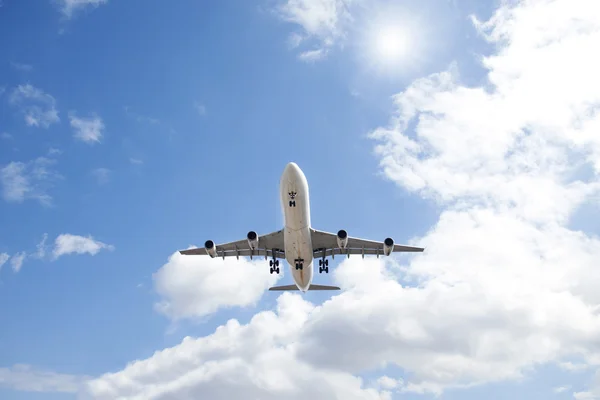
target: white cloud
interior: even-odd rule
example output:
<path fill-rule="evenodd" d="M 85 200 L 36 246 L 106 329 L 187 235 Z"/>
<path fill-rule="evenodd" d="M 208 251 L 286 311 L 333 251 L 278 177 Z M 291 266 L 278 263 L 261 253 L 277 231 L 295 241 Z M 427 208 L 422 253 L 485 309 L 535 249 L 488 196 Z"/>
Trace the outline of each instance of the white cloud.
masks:
<path fill-rule="evenodd" d="M 143 160 L 134 158 L 130 158 L 129 160 L 131 164 L 139 165 L 143 164 Z"/>
<path fill-rule="evenodd" d="M 28 199 L 33 199 L 37 200 L 44 205 L 50 205 L 52 198 L 47 192 L 54 182 L 62 177 L 51 168 L 55 161 L 44 157 L 40 157 L 32 161 L 26 163 L 20 162 L 12 162 L 0 169 L 0 183 L 2 187 L 4 200 L 8 202 L 15 202 L 20 203 Z"/>
<path fill-rule="evenodd" d="M 91 172 L 97 181 L 98 184 L 102 185 L 108 183 L 110 179 L 111 172 L 109 169 L 105 168 L 97 168 L 91 171 Z"/>
<path fill-rule="evenodd" d="M 570 386 L 561 386 L 553 389 L 554 392 L 557 393 L 562 393 L 570 389 Z"/>
<path fill-rule="evenodd" d="M 146 115 L 142 115 L 135 112 L 131 111 L 129 106 L 125 106 L 124 109 L 126 114 L 134 118 L 137 122 L 142 123 L 146 123 L 154 125 L 160 123 L 160 120 L 156 118 L 147 116 Z"/>
<path fill-rule="evenodd" d="M 194 102 L 194 107 L 198 113 L 198 114 L 202 116 L 206 115 L 206 107 L 202 104 L 198 102 Z"/>
<path fill-rule="evenodd" d="M 220 258 L 213 259 L 201 256 L 184 256 L 176 252 L 170 257 L 168 262 L 154 274 L 155 289 L 162 299 L 155 307 L 158 311 L 174 319 L 187 318 L 201 318 L 216 312 L 221 308 L 255 306 L 266 290 L 276 282 L 279 276 L 275 274 L 271 275 L 264 260 L 253 262 L 249 262 L 243 258 L 239 260 L 228 258 L 224 260 Z"/>
<path fill-rule="evenodd" d="M 44 233 L 41 241 L 36 246 L 37 251 L 36 252 L 31 254 L 34 258 L 41 259 L 45 258 L 46 250 L 46 242 L 48 237 L 48 233 Z"/>
<path fill-rule="evenodd" d="M 321 399 L 339 398 L 348 399 L 390 399 L 389 393 L 365 387 L 361 379 L 340 371 L 322 369 L 297 359 L 294 341 L 299 338 L 306 321 L 315 307 L 298 296 L 287 293 L 278 298 L 277 312 L 266 311 L 255 315 L 247 325 L 241 325 L 235 320 L 231 320 L 225 325 L 220 327 L 211 335 L 200 338 L 186 337 L 179 345 L 157 352 L 150 358 L 132 363 L 120 372 L 106 374 L 87 383 L 87 396 L 99 400 L 125 397 L 129 399 L 199 398 L 298 399 L 310 398 Z"/>
<path fill-rule="evenodd" d="M 20 252 L 13 255 L 10 260 L 11 266 L 14 272 L 17 273 L 19 272 L 23 265 L 23 263 L 27 255 L 25 252 Z"/>
<path fill-rule="evenodd" d="M 61 256 L 75 253 L 78 254 L 83 254 L 87 253 L 93 256 L 103 249 L 111 251 L 114 250 L 114 246 L 106 244 L 96 240 L 91 236 L 86 237 L 77 235 L 67 234 L 60 234 L 55 240 L 55 244 L 53 252 L 53 257 L 55 259 Z"/>
<path fill-rule="evenodd" d="M 377 381 L 377 382 L 381 388 L 389 390 L 393 389 L 397 389 L 403 385 L 403 380 L 401 379 L 395 379 L 388 376 L 381 376 Z"/>
<path fill-rule="evenodd" d="M 105 127 L 101 118 L 95 115 L 87 118 L 79 118 L 73 113 L 69 114 L 70 124 L 74 131 L 74 137 L 77 139 L 90 144 L 99 143 L 103 135 L 102 132 Z"/>
<path fill-rule="evenodd" d="M 72 18 L 76 13 L 88 9 L 96 8 L 99 6 L 108 2 L 108 0 L 58 0 L 59 5 L 62 13 L 68 19 Z"/>
<path fill-rule="evenodd" d="M 30 72 L 33 70 L 33 66 L 28 64 L 13 62 L 11 62 L 11 66 L 15 69 L 22 72 Z"/>
<path fill-rule="evenodd" d="M 302 30 L 302 34 L 294 33 L 290 36 L 289 41 L 290 46 L 294 48 L 298 46 L 303 42 L 310 38 L 316 39 L 320 47 L 311 51 L 304 52 L 300 55 L 300 59 L 307 61 L 315 61 L 323 58 L 327 53 L 327 49 L 334 45 L 338 41 L 344 38 L 347 24 L 353 21 L 352 20 L 349 8 L 353 3 L 357 3 L 357 0 L 287 0 L 277 8 L 277 14 L 284 20 L 300 26 Z"/>
<path fill-rule="evenodd" d="M 8 253 L 0 253 L 0 270 L 1 270 L 3 265 L 8 261 L 10 257 Z"/>
<path fill-rule="evenodd" d="M 7 140 L 14 138 L 12 136 L 12 135 L 7 132 L 2 132 L 0 135 L 1 138 Z"/>
<path fill-rule="evenodd" d="M 86 378 L 63 374 L 34 368 L 28 365 L 17 364 L 10 368 L 0 368 L 0 387 L 21 391 L 32 392 L 51 392 L 74 393 L 78 392 Z"/>
<path fill-rule="evenodd" d="M 322 48 L 320 49 L 307 51 L 303 52 L 298 56 L 300 60 L 308 62 L 314 62 L 323 59 L 327 54 L 327 50 Z"/>
<path fill-rule="evenodd" d="M 56 101 L 54 97 L 29 84 L 25 85 L 20 85 L 13 90 L 9 99 L 10 103 L 20 108 L 23 114 L 27 125 L 31 126 L 47 128 L 52 124 L 60 121 L 56 107 Z"/>

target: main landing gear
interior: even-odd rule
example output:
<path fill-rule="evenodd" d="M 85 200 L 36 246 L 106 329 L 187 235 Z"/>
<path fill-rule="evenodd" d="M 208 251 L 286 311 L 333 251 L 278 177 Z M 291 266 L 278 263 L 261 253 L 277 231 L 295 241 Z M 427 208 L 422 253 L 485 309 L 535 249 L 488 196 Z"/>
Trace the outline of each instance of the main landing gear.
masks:
<path fill-rule="evenodd" d="M 328 267 L 328 260 L 324 258 L 320 260 L 319 261 L 319 273 L 326 272 L 324 273 L 328 273 L 329 272 Z"/>
<path fill-rule="evenodd" d="M 275 260 L 270 260 L 269 264 L 270 264 L 270 272 L 272 275 L 275 271 L 278 275 L 280 273 L 279 264 L 279 260 Z"/>

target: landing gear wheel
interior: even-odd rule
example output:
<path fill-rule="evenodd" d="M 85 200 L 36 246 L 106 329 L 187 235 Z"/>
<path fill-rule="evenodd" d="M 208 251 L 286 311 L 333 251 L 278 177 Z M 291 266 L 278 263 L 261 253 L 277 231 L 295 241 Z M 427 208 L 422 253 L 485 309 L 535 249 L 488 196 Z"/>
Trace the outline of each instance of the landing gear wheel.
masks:
<path fill-rule="evenodd" d="M 300 263 L 296 263 L 295 267 L 297 271 L 298 270 L 302 270 L 303 269 L 303 265 Z"/>
<path fill-rule="evenodd" d="M 273 274 L 274 270 L 273 268 L 270 268 L 270 274 Z"/>
<path fill-rule="evenodd" d="M 278 267 L 273 270 L 278 274 L 280 273 L 280 269 Z"/>
<path fill-rule="evenodd" d="M 295 201 L 289 201 L 289 206 L 291 207 L 295 207 L 296 205 Z"/>
<path fill-rule="evenodd" d="M 330 272 L 329 271 L 327 266 L 323 268 L 324 272 L 326 273 Z"/>
<path fill-rule="evenodd" d="M 269 264 L 271 268 L 272 266 L 273 268 L 274 263 L 273 260 L 270 260 Z"/>
<path fill-rule="evenodd" d="M 328 266 L 328 260 L 324 260 L 324 264 L 327 268 Z"/>
<path fill-rule="evenodd" d="M 279 267 L 279 260 L 275 260 L 274 262 L 274 266 L 277 267 Z M 277 269 L 278 271 L 280 270 L 278 269 Z"/>
<path fill-rule="evenodd" d="M 323 264 L 323 260 L 319 260 L 319 266 L 321 267 Z M 321 269 L 320 270 L 321 272 Z"/>

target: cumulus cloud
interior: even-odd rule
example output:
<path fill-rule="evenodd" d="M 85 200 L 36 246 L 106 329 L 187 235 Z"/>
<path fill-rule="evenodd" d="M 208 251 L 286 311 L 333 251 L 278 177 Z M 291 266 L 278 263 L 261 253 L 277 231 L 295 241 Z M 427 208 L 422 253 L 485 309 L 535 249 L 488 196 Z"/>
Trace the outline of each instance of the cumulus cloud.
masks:
<path fill-rule="evenodd" d="M 69 117 L 71 126 L 73 129 L 75 138 L 89 144 L 99 143 L 103 135 L 102 132 L 105 127 L 101 118 L 95 115 L 88 117 L 77 117 L 74 113 L 70 113 Z"/>
<path fill-rule="evenodd" d="M 56 107 L 56 101 L 54 97 L 35 87 L 30 84 L 16 86 L 10 95 L 9 102 L 14 106 L 19 107 L 24 116 L 25 121 L 28 126 L 47 128 L 52 124 L 60 121 Z"/>
<path fill-rule="evenodd" d="M 8 368 L 0 368 L 0 387 L 21 391 L 32 392 L 51 392 L 74 393 L 79 391 L 86 377 L 78 377 L 35 368 L 28 365 L 18 364 Z"/>
<path fill-rule="evenodd" d="M 87 9 L 93 9 L 108 2 L 108 0 L 58 0 L 59 7 L 63 15 L 68 19 L 72 18 L 77 13 L 83 11 Z"/>
<path fill-rule="evenodd" d="M 40 157 L 27 163 L 21 162 L 12 162 L 0 169 L 0 183 L 2 187 L 2 194 L 5 201 L 20 203 L 28 199 L 33 199 L 38 201 L 43 205 L 50 205 L 53 199 L 47 192 L 54 184 L 58 180 L 62 178 L 52 167 L 56 161 L 45 157 Z"/>
<path fill-rule="evenodd" d="M 168 262 L 153 275 L 156 292 L 163 298 L 155 307 L 158 311 L 174 319 L 189 318 L 200 318 L 214 313 L 220 309 L 231 307 L 243 307 L 256 305 L 266 290 L 276 282 L 279 276 L 275 274 L 271 275 L 265 265 L 264 260 L 253 262 L 244 259 L 220 258 L 212 259 L 208 257 L 196 256 L 185 256 L 176 252 L 170 257 Z"/>
<path fill-rule="evenodd" d="M 103 375 L 87 383 L 85 392 L 91 399 L 110 399 L 126 397 L 130 399 L 154 399 L 177 398 L 181 399 L 210 398 L 227 398 L 296 399 L 311 398 L 328 399 L 333 398 L 387 400 L 391 399 L 389 392 L 366 387 L 361 379 L 340 371 L 322 369 L 301 361 L 297 357 L 294 341 L 301 337 L 302 329 L 315 306 L 298 296 L 287 293 L 278 298 L 276 312 L 268 311 L 259 313 L 245 326 L 233 319 L 210 335 L 200 338 L 187 337 L 178 345 L 155 353 L 152 357 L 129 364 L 124 370 Z"/>
<path fill-rule="evenodd" d="M 83 254 L 87 253 L 91 255 L 95 255 L 102 250 L 107 250 L 111 251 L 114 250 L 114 246 L 106 244 L 95 239 L 91 236 L 86 237 L 72 234 L 61 234 L 55 239 L 55 243 L 53 251 L 53 257 L 56 259 L 61 256 L 71 254 Z"/>

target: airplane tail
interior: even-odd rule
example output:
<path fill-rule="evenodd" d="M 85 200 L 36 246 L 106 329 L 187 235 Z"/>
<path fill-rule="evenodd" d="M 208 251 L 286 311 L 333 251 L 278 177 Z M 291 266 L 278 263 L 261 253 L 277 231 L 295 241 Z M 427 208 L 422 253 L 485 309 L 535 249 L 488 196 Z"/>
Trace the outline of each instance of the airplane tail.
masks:
<path fill-rule="evenodd" d="M 336 286 L 319 285 L 315 285 L 311 284 L 308 290 L 311 291 L 317 291 L 336 290 L 340 290 L 340 288 Z M 297 286 L 295 285 L 286 285 L 282 286 L 277 286 L 269 288 L 269 291 L 297 291 L 299 290 Z"/>

